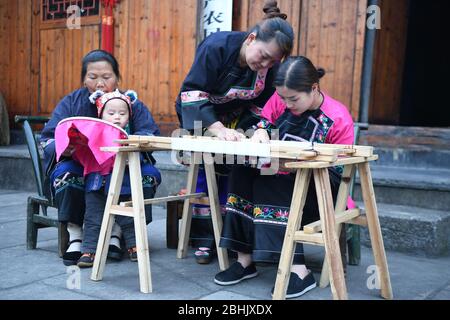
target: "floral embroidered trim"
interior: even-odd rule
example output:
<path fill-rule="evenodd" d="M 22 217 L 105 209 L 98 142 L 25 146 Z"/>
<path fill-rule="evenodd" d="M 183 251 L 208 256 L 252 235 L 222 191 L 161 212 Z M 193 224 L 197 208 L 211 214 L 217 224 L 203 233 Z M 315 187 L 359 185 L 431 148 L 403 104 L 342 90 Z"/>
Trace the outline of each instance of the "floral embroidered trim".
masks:
<path fill-rule="evenodd" d="M 197 105 L 205 102 L 209 100 L 211 102 L 217 104 L 223 104 L 235 99 L 248 100 L 254 99 L 259 96 L 265 87 L 265 82 L 268 70 L 269 69 L 265 69 L 257 72 L 255 76 L 255 80 L 250 88 L 236 87 L 231 87 L 224 95 L 220 96 L 213 96 L 206 92 L 197 90 L 198 91 L 188 91 L 182 92 L 180 96 L 181 100 L 183 106 Z"/>
<path fill-rule="evenodd" d="M 249 214 L 252 214 L 253 210 L 253 204 L 250 202 L 234 194 L 229 194 L 226 205 L 228 207 L 230 207 L 242 212 Z"/>
<path fill-rule="evenodd" d="M 182 92 L 180 96 L 181 97 L 181 101 L 184 106 L 189 105 L 197 104 L 201 102 L 205 102 L 209 100 L 209 96 L 210 96 L 207 92 L 201 91 L 185 91 L 187 92 Z"/>
<path fill-rule="evenodd" d="M 67 176 L 65 175 L 64 177 L 60 178 L 56 178 L 54 182 L 55 193 L 57 193 L 65 189 L 70 186 L 75 188 L 77 189 L 84 190 L 84 179 L 83 177 L 71 176 L 73 177 Z"/>
<path fill-rule="evenodd" d="M 287 222 L 289 215 L 289 208 L 287 207 L 277 207 L 271 206 L 255 205 L 254 209 L 253 210 L 253 215 L 255 219 L 264 220 L 273 220 L 281 222 Z"/>
<path fill-rule="evenodd" d="M 156 185 L 156 181 L 153 176 L 145 175 L 142 179 L 142 185 L 145 187 L 152 187 Z"/>
<path fill-rule="evenodd" d="M 268 71 L 268 69 L 264 69 L 257 72 L 253 85 L 249 88 L 237 87 L 231 87 L 224 95 L 220 96 L 212 96 L 208 99 L 212 102 L 216 104 L 223 104 L 235 99 L 248 100 L 253 99 L 259 96 L 265 87 L 265 82 Z"/>

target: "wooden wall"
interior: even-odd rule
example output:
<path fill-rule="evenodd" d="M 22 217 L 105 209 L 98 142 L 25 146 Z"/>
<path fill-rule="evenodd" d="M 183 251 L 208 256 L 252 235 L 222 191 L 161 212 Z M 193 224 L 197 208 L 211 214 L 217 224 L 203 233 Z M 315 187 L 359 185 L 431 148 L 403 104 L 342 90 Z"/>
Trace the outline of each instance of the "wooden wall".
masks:
<path fill-rule="evenodd" d="M 84 23 L 81 30 L 69 30 L 63 25 L 45 25 L 40 22 L 40 0 L 0 0 L 0 56 L 9 58 L 0 60 L 0 88 L 9 106 L 10 119 L 14 114 L 35 114 L 48 115 L 64 95 L 80 86 L 80 64 L 82 56 L 89 51 L 99 47 L 101 34 L 99 17 Z M 174 103 L 181 84 L 193 61 L 196 41 L 197 0 L 121 0 L 115 11 L 115 51 L 123 76 L 119 86 L 124 89 L 135 89 L 142 100 L 147 104 L 163 131 L 167 132 L 178 125 Z M 294 53 L 308 56 L 317 65 L 326 69 L 327 74 L 322 81 L 322 88 L 349 107 L 355 119 L 358 115 L 364 34 L 366 0 L 278 0 L 281 10 L 287 14 L 296 34 Z M 233 25 L 235 30 L 246 30 L 262 18 L 263 0 L 234 0 L 234 10 Z"/>
<path fill-rule="evenodd" d="M 40 64 L 40 86 L 39 90 L 40 96 L 37 113 L 47 115 L 51 113 L 57 104 L 65 95 L 81 86 L 81 61 L 83 56 L 90 51 L 94 49 L 98 49 L 100 45 L 100 25 L 85 26 L 80 30 L 71 30 L 64 28 L 55 28 L 40 30 L 40 54 L 39 58 Z"/>
<path fill-rule="evenodd" d="M 18 112 L 26 114 L 31 114 L 31 97 L 32 93 L 31 82 L 31 67 L 30 60 L 32 48 L 31 43 L 31 35 L 32 25 L 31 21 L 32 9 L 32 5 L 30 1 L 15 0 L 0 0 L 0 91 L 4 97 L 8 107 L 10 118 L 14 112 Z"/>
<path fill-rule="evenodd" d="M 296 34 L 296 42 L 293 55 L 305 55 L 317 66 L 323 67 L 327 73 L 321 82 L 321 88 L 333 97 L 343 102 L 350 109 L 354 119 L 358 119 L 360 92 L 360 85 L 365 33 L 365 23 L 367 0 L 278 0 L 280 10 L 288 15 L 288 20 L 292 25 Z M 258 22 L 263 16 L 262 8 L 265 1 L 245 0 L 235 0 L 234 26 L 244 31 Z"/>
<path fill-rule="evenodd" d="M 190 68 L 195 54 L 196 38 L 197 0 L 122 0 L 116 10 L 115 39 L 115 54 L 118 59 L 123 77 L 120 86 L 122 87 L 136 90 L 140 99 L 145 102 L 150 109 L 161 130 L 168 133 L 179 125 L 175 109 L 175 101 L 183 80 Z"/>
<path fill-rule="evenodd" d="M 7 104 L 12 127 L 14 127 L 12 120 L 15 114 L 32 115 L 49 115 L 61 98 L 81 85 L 80 78 L 81 67 L 80 62 L 84 54 L 100 47 L 100 16 L 83 19 L 81 30 L 67 30 L 65 20 L 59 21 L 41 22 L 41 0 L 0 0 L 0 58 L 0 90 L 4 96 Z"/>
<path fill-rule="evenodd" d="M 82 25 L 80 30 L 66 28 L 65 21 L 45 22 L 41 21 L 41 0 L 0 0 L 0 66 L 0 90 L 5 97 L 11 120 L 15 114 L 36 115 L 49 115 L 62 97 L 81 86 L 80 78 L 82 57 L 91 50 L 100 48 L 101 36 L 100 16 L 96 17 L 82 18 Z M 115 11 L 115 54 L 119 62 L 122 75 L 120 88 L 137 90 L 140 99 L 145 102 L 165 132 L 178 125 L 175 109 L 175 100 L 182 82 L 194 58 L 196 38 L 197 0 L 122 0 Z"/>

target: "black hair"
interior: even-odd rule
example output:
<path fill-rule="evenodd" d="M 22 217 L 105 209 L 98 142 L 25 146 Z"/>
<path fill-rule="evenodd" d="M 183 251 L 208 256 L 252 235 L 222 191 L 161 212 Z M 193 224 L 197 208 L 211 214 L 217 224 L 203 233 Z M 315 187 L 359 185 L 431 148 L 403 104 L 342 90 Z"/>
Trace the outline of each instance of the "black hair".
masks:
<path fill-rule="evenodd" d="M 274 39 L 281 50 L 284 58 L 288 56 L 292 53 L 294 38 L 294 33 L 290 24 L 286 21 L 287 15 L 280 12 L 280 10 L 277 6 L 277 1 L 272 0 L 266 1 L 263 10 L 265 14 L 264 19 L 250 30 L 247 34 L 256 33 L 256 39 L 267 43 Z"/>
<path fill-rule="evenodd" d="M 309 59 L 303 56 L 288 57 L 281 65 L 278 70 L 273 83 L 274 86 L 282 86 L 296 91 L 309 93 L 312 91 L 312 87 L 315 83 L 319 84 L 319 80 L 325 75 L 325 70 L 322 68 L 316 68 Z"/>
<path fill-rule="evenodd" d="M 83 83 L 84 80 L 87 72 L 87 68 L 89 63 L 99 62 L 100 61 L 104 61 L 110 64 L 117 79 L 120 79 L 119 65 L 115 57 L 111 54 L 103 50 L 94 50 L 86 54 L 82 60 L 81 82 Z"/>

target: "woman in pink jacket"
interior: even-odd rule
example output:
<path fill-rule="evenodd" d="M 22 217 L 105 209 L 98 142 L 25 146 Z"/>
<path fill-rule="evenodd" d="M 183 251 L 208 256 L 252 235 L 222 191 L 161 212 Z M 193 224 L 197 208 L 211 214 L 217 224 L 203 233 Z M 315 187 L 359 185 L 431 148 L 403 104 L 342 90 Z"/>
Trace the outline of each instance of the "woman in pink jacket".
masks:
<path fill-rule="evenodd" d="M 254 262 L 278 262 L 284 238 L 295 179 L 295 173 L 279 172 L 273 175 L 261 175 L 260 170 L 246 166 L 234 166 L 230 175 L 226 212 L 220 246 L 238 252 L 238 259 L 230 268 L 217 274 L 214 280 L 218 285 L 231 285 L 258 275 Z M 322 69 L 318 69 L 304 56 L 288 58 L 280 67 L 274 81 L 276 92 L 266 104 L 262 112 L 263 119 L 257 124 L 252 140 L 258 142 L 268 142 L 277 128 L 279 140 L 289 140 L 336 144 L 353 144 L 353 122 L 347 108 L 341 103 L 331 98 L 320 89 L 319 80 L 326 72 Z M 297 244 L 286 298 L 298 297 L 317 286 L 313 274 L 306 268 L 302 244 Z M 319 220 L 319 214 L 313 178 L 309 187 L 303 214 L 302 225 Z M 337 194 L 343 168 L 335 167 L 330 169 L 330 179 L 334 202 Z"/>

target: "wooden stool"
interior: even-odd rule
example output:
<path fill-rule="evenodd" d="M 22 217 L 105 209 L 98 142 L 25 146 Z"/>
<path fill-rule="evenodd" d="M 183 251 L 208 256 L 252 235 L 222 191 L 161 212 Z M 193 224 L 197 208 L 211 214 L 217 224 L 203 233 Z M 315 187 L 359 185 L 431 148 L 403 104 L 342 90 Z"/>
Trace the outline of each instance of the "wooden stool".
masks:
<path fill-rule="evenodd" d="M 116 157 L 106 204 L 93 267 L 91 279 L 95 281 L 102 280 L 109 244 L 113 224 L 115 220 L 114 215 L 119 215 L 131 217 L 134 219 L 140 283 L 140 291 L 144 293 L 152 292 L 151 272 L 150 267 L 148 243 L 144 205 L 144 200 L 142 186 L 142 178 L 140 166 L 140 151 L 132 152 L 118 152 Z M 127 159 L 128 161 L 130 178 L 131 192 L 133 203 L 132 207 L 119 206 L 118 203 Z"/>
<path fill-rule="evenodd" d="M 273 296 L 274 300 L 285 299 L 296 242 L 325 246 L 325 260 L 320 285 L 325 286 L 328 280 L 328 273 L 334 299 L 348 299 L 338 238 L 341 223 L 350 223 L 365 225 L 365 219 L 361 217 L 358 209 L 345 211 L 347 199 L 349 193 L 351 177 L 355 174 L 355 165 L 359 169 L 363 198 L 365 206 L 367 220 L 375 262 L 378 268 L 381 287 L 381 295 L 386 299 L 392 299 L 393 297 L 388 268 L 380 226 L 370 170 L 369 161 L 376 160 L 377 155 L 366 157 L 354 157 L 342 159 L 332 162 L 309 161 L 292 163 L 287 163 L 285 167 L 296 169 L 296 177 L 288 222 L 281 254 Z M 317 195 L 320 217 L 320 222 L 304 226 L 304 231 L 299 231 L 311 173 L 313 173 Z M 328 171 L 328 168 L 337 165 L 344 165 L 344 171 L 336 203 L 336 208 L 333 208 L 333 202 Z"/>
<path fill-rule="evenodd" d="M 148 241 L 144 208 L 146 204 L 152 204 L 175 201 L 193 198 L 200 198 L 205 196 L 205 193 L 198 193 L 149 199 L 143 199 L 142 178 L 140 164 L 140 152 L 145 151 L 149 151 L 149 148 L 142 148 L 138 146 L 124 146 L 122 147 L 106 147 L 101 149 L 104 151 L 117 152 L 113 170 L 101 228 L 91 277 L 92 280 L 97 281 L 102 280 L 104 270 L 108 251 L 112 228 L 116 215 L 128 216 L 134 219 L 140 283 L 140 291 L 144 293 L 148 293 L 152 292 L 152 287 L 149 254 Z M 132 201 L 122 202 L 118 204 L 126 163 L 128 163 L 129 169 Z"/>

